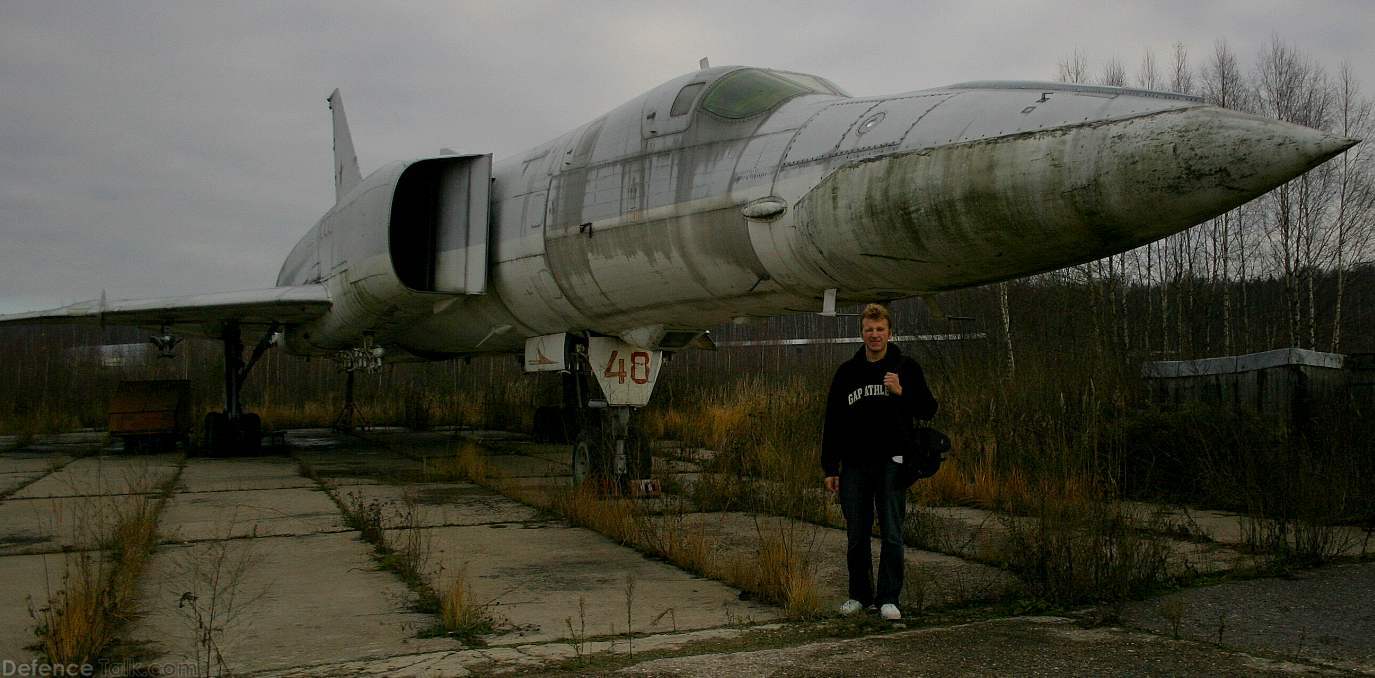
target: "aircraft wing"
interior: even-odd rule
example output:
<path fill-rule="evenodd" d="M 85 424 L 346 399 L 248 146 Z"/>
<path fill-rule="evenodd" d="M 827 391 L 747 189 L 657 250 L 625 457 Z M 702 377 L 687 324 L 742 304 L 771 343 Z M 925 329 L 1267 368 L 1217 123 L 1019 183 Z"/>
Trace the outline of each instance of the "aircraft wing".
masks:
<path fill-rule="evenodd" d="M 91 300 L 53 309 L 0 316 L 0 324 L 79 324 L 135 326 L 157 329 L 167 325 L 175 334 L 218 338 L 225 323 L 236 320 L 242 328 L 266 328 L 275 324 L 288 325 L 306 322 L 320 317 L 330 309 L 331 303 L 327 288 L 322 285 L 303 285 L 217 293 L 129 300 Z"/>

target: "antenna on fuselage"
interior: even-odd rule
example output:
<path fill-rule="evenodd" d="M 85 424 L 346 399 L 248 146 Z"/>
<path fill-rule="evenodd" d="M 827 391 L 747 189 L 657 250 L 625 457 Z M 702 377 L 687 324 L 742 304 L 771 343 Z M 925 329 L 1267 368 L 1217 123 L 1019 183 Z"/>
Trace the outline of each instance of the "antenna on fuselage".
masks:
<path fill-rule="evenodd" d="M 357 158 L 345 114 L 340 91 L 336 88 L 327 99 L 332 112 L 334 163 L 337 202 L 354 187 L 362 181 Z"/>
<path fill-rule="evenodd" d="M 710 68 L 709 61 L 708 57 L 704 57 L 699 60 L 699 68 L 702 70 L 706 70 Z"/>

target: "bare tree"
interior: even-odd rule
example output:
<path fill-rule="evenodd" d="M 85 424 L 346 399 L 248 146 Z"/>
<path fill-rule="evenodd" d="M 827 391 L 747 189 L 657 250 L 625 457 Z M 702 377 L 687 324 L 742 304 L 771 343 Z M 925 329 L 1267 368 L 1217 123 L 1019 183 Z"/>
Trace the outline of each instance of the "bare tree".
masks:
<path fill-rule="evenodd" d="M 1282 185 L 1269 194 L 1270 218 L 1266 234 L 1274 260 L 1282 275 L 1288 322 L 1290 345 L 1316 347 L 1316 272 L 1327 250 L 1322 232 L 1328 201 L 1335 184 L 1331 165 L 1324 165 Z M 1257 60 L 1257 108 L 1265 114 L 1280 120 L 1317 128 L 1325 127 L 1330 121 L 1333 97 L 1325 72 L 1275 35 Z M 1304 332 L 1305 300 L 1308 332 Z"/>
<path fill-rule="evenodd" d="M 1337 353 L 1341 350 L 1342 328 L 1342 314 L 1346 288 L 1347 252 L 1362 253 L 1367 252 L 1375 233 L 1372 223 L 1372 204 L 1375 200 L 1375 192 L 1372 188 L 1371 163 L 1366 144 L 1361 143 L 1343 155 L 1337 168 L 1337 189 L 1335 225 L 1335 254 L 1333 260 L 1336 282 L 1330 350 Z M 1372 123 L 1372 103 L 1370 99 L 1362 97 L 1349 62 L 1342 62 L 1335 80 L 1335 110 L 1334 130 L 1348 138 L 1368 137 L 1375 127 Z"/>
<path fill-rule="evenodd" d="M 1147 48 L 1143 54 L 1142 59 L 1137 72 L 1136 83 L 1138 87 L 1152 90 L 1159 89 L 1160 85 L 1160 75 L 1158 65 L 1153 51 Z"/>
<path fill-rule="evenodd" d="M 1192 94 L 1194 90 L 1194 82 L 1193 73 L 1189 61 L 1188 50 L 1182 42 L 1175 42 L 1173 47 L 1172 70 L 1170 87 L 1172 91 L 1185 94 Z"/>
<path fill-rule="evenodd" d="M 1230 268 L 1232 239 L 1239 228 L 1238 219 L 1241 210 L 1232 210 L 1212 220 L 1210 226 L 1211 263 L 1210 278 L 1222 296 L 1222 338 L 1223 352 L 1229 354 L 1233 352 L 1232 339 L 1233 313 L 1231 272 Z M 1243 108 L 1246 98 L 1247 87 L 1235 54 L 1224 40 L 1217 40 L 1212 57 L 1202 71 L 1202 95 L 1209 104 L 1225 108 Z"/>
<path fill-rule="evenodd" d="M 1057 80 L 1061 82 L 1074 83 L 1084 83 L 1089 80 L 1087 58 L 1077 47 L 1071 56 L 1064 59 L 1058 64 L 1058 71 Z"/>
<path fill-rule="evenodd" d="M 1104 63 L 1100 84 L 1118 87 L 1123 87 L 1127 86 L 1126 70 L 1121 60 L 1114 56 Z"/>
<path fill-rule="evenodd" d="M 1274 257 L 1284 281 L 1283 289 L 1287 312 L 1290 345 L 1297 345 L 1300 308 L 1297 295 L 1298 256 L 1292 203 L 1294 192 L 1293 182 L 1288 182 L 1265 196 L 1269 205 L 1266 234 Z M 1259 58 L 1256 78 L 1258 108 L 1264 113 L 1281 120 L 1293 120 L 1296 116 L 1298 89 L 1307 75 L 1298 55 L 1275 35 Z"/>

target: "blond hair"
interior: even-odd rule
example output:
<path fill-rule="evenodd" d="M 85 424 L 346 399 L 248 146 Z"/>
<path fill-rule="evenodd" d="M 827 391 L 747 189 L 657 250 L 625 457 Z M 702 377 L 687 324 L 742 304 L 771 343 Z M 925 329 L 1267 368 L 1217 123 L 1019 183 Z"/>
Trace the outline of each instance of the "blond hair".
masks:
<path fill-rule="evenodd" d="M 890 314 L 887 308 L 881 304 L 871 303 L 866 306 L 861 314 L 861 327 L 865 320 L 869 320 L 873 321 L 882 320 L 886 321 L 890 329 L 892 328 L 892 322 Z"/>

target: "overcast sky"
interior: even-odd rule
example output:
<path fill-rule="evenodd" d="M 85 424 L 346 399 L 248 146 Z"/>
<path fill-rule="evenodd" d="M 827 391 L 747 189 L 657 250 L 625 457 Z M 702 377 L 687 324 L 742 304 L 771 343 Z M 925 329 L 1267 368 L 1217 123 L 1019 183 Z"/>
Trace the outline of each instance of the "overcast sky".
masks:
<path fill-rule="evenodd" d="M 327 93 L 341 87 L 364 175 L 386 162 L 437 152 L 442 147 L 507 157 L 570 129 L 667 79 L 692 70 L 703 55 L 714 65 L 751 64 L 821 74 L 857 95 L 899 92 L 976 79 L 1054 79 L 1057 63 L 1079 48 L 1096 76 L 1106 58 L 1118 57 L 1131 76 L 1146 49 L 1166 65 L 1173 41 L 1183 41 L 1200 64 L 1221 37 L 1229 41 L 1248 69 L 1274 33 L 1331 70 L 1349 59 L 1368 95 L 1375 92 L 1375 1 L 1350 1 L 960 2 L 715 2 L 375 2 L 0 2 L 0 313 L 48 307 L 98 297 L 102 289 L 113 299 L 270 287 L 288 250 L 334 201 Z"/>

